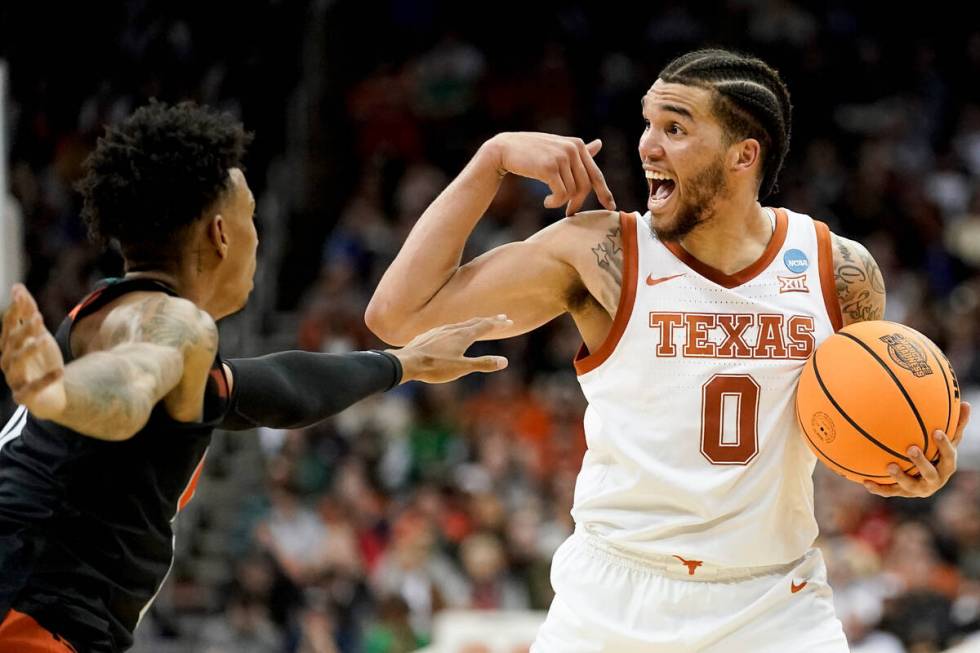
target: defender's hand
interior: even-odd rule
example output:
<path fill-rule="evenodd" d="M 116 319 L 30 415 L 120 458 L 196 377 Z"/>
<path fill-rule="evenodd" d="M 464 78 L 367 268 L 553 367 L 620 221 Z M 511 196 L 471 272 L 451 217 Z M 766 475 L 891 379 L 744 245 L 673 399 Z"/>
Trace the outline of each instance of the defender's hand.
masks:
<path fill-rule="evenodd" d="M 577 138 L 530 132 L 499 133 L 486 144 L 492 154 L 496 168 L 501 175 L 511 173 L 541 181 L 547 184 L 552 193 L 543 200 L 545 208 L 556 208 L 567 203 L 566 215 L 572 215 L 581 208 L 590 192 L 594 189 L 600 203 L 608 210 L 615 210 L 616 204 L 602 173 L 593 158 L 603 146 L 599 138 L 587 144 Z"/>
<path fill-rule="evenodd" d="M 0 367 L 12 392 L 13 399 L 19 404 L 25 406 L 36 418 L 51 419 L 64 412 L 67 402 L 64 384 L 64 362 L 60 349 L 51 333 L 45 327 L 41 315 L 33 298 L 23 285 L 15 284 L 12 289 L 12 303 L 4 315 L 0 337 Z"/>
<path fill-rule="evenodd" d="M 430 383 L 442 383 L 452 381 L 472 372 L 494 372 L 507 367 L 507 359 L 500 356 L 465 357 L 464 353 L 475 341 L 497 329 L 506 328 L 513 324 L 506 316 L 500 315 L 492 318 L 475 318 L 465 322 L 438 327 L 417 336 L 403 348 L 387 351 L 399 358 L 403 368 L 402 382 L 418 380 Z"/>
<path fill-rule="evenodd" d="M 885 497 L 895 497 L 918 498 L 930 496 L 944 486 L 957 468 L 957 456 L 956 447 L 962 439 L 965 428 L 970 418 L 971 408 L 970 403 L 962 402 L 959 419 L 954 436 L 951 440 L 944 432 L 936 430 L 933 437 L 939 453 L 939 457 L 935 465 L 926 458 L 919 447 L 910 447 L 907 452 L 919 471 L 919 477 L 911 476 L 900 469 L 897 464 L 891 463 L 888 467 L 889 474 L 895 479 L 896 484 L 882 485 L 869 481 L 863 483 L 870 493 Z"/>

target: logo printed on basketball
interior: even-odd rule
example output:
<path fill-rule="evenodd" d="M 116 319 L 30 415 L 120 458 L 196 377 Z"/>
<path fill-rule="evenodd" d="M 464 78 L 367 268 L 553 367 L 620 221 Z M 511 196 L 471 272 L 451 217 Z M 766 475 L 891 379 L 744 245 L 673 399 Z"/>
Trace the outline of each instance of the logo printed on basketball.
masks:
<path fill-rule="evenodd" d="M 911 372 L 915 377 L 920 378 L 932 374 L 933 372 L 927 361 L 925 354 L 919 345 L 900 334 L 896 333 L 882 336 L 878 339 L 887 344 L 890 358 L 901 367 Z"/>
<path fill-rule="evenodd" d="M 790 249 L 784 253 L 784 265 L 792 272 L 798 274 L 805 272 L 809 266 L 809 262 L 808 258 L 804 252 L 798 249 Z"/>
<path fill-rule="evenodd" d="M 818 412 L 813 415 L 811 420 L 811 424 L 816 434 L 823 442 L 828 444 L 833 442 L 836 437 L 836 430 L 830 417 L 826 413 Z"/>
<path fill-rule="evenodd" d="M 780 285 L 779 293 L 796 292 L 810 293 L 806 283 L 806 274 L 801 274 L 796 276 L 784 276 L 776 275 Z"/>

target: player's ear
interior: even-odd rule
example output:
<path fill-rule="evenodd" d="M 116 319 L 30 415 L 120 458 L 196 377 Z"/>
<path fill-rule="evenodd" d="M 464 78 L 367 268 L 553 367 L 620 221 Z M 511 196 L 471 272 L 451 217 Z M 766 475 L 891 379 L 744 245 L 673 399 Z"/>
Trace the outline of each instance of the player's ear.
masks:
<path fill-rule="evenodd" d="M 206 228 L 206 232 L 208 241 L 213 248 L 218 257 L 224 259 L 227 255 L 228 249 L 227 226 L 221 214 L 217 213 L 208 220 Z"/>
<path fill-rule="evenodd" d="M 734 172 L 750 170 L 759 160 L 761 152 L 761 146 L 758 140 L 751 138 L 747 138 L 736 142 L 731 146 L 729 155 L 730 164 Z"/>

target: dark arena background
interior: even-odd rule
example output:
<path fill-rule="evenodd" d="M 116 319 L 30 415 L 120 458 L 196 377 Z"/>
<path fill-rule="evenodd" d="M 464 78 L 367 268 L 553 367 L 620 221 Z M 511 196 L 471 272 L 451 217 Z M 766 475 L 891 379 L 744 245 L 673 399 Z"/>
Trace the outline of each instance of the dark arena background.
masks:
<path fill-rule="evenodd" d="M 880 264 L 889 290 L 886 316 L 930 336 L 951 358 L 967 400 L 980 406 L 980 25 L 963 5 L 735 0 L 719 3 L 452 2 L 399 0 L 51 2 L 0 2 L 0 86 L 3 90 L 0 240 L 3 305 L 12 281 L 24 280 L 52 329 L 97 279 L 120 273 L 120 258 L 87 244 L 74 182 L 103 127 L 150 100 L 190 99 L 232 112 L 257 136 L 246 161 L 261 237 L 256 288 L 246 310 L 220 324 L 224 356 L 252 355 L 288 348 L 333 352 L 382 347 L 363 323 L 366 302 L 416 219 L 486 139 L 503 130 L 542 131 L 604 140 L 597 160 L 622 209 L 643 209 L 647 191 L 636 148 L 643 126 L 639 100 L 671 57 L 714 44 L 758 55 L 782 72 L 794 103 L 792 146 L 772 206 L 786 206 L 826 221 L 834 232 L 862 241 Z M 177 556 L 167 582 L 137 631 L 136 652 L 305 653 L 524 652 L 551 599 L 549 560 L 572 527 L 569 509 L 583 451 L 583 398 L 570 362 L 580 343 L 571 319 L 561 318 L 523 337 L 475 348 L 509 356 L 509 370 L 436 387 L 409 383 L 306 430 L 216 433 L 195 498 L 176 522 Z M 973 419 L 959 451 L 959 469 L 945 488 L 929 500 L 881 499 L 817 466 L 816 509 L 837 610 L 855 653 L 918 653 L 980 649 L 980 420 Z M 501 243 L 525 238 L 564 213 L 542 209 L 545 186 L 510 176 L 471 239 L 467 258 Z"/>

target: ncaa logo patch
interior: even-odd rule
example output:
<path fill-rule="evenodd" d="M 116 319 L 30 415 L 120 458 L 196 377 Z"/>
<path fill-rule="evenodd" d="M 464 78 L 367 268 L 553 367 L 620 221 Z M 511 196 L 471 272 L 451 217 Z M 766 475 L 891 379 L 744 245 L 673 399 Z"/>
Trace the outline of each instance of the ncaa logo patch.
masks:
<path fill-rule="evenodd" d="M 784 265 L 792 272 L 798 274 L 807 270 L 809 266 L 809 262 L 805 253 L 798 249 L 790 249 L 784 253 Z"/>

